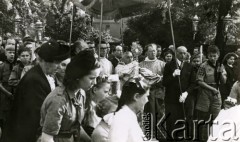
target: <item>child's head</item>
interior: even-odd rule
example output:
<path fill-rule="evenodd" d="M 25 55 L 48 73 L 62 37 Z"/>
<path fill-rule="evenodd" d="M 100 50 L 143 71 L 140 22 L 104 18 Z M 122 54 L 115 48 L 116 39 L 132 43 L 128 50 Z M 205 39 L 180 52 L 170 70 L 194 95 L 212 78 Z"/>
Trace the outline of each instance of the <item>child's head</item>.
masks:
<path fill-rule="evenodd" d="M 233 65 L 235 60 L 237 57 L 238 56 L 234 53 L 233 52 L 229 53 L 225 55 L 223 60 L 223 64 Z"/>
<path fill-rule="evenodd" d="M 102 100 L 109 95 L 109 92 L 111 88 L 111 86 L 110 82 L 109 82 L 107 77 L 99 77 L 97 78 L 97 82 L 92 88 L 93 96 L 92 100 L 93 99 L 96 103 Z"/>
<path fill-rule="evenodd" d="M 208 53 L 207 51 L 208 55 L 208 60 L 213 63 L 216 63 L 219 57 L 220 53 L 220 52 L 217 46 L 213 45 L 212 45 L 208 47 Z"/>
<path fill-rule="evenodd" d="M 197 54 L 192 56 L 191 64 L 195 67 L 200 66 L 201 62 L 200 54 Z"/>
<path fill-rule="evenodd" d="M 15 47 L 12 45 L 6 45 L 5 50 L 5 54 L 7 58 L 8 61 L 13 62 L 14 61 L 15 53 Z"/>
<path fill-rule="evenodd" d="M 31 50 L 28 48 L 20 48 L 18 52 L 18 55 L 21 62 L 25 65 L 30 63 L 31 59 Z"/>
<path fill-rule="evenodd" d="M 103 118 L 104 116 L 108 114 L 116 111 L 118 104 L 118 100 L 119 100 L 117 96 L 111 96 L 107 97 L 98 103 L 96 109 L 96 113 L 99 117 Z"/>
<path fill-rule="evenodd" d="M 195 55 L 199 54 L 199 47 L 194 47 L 193 51 L 193 55 Z"/>

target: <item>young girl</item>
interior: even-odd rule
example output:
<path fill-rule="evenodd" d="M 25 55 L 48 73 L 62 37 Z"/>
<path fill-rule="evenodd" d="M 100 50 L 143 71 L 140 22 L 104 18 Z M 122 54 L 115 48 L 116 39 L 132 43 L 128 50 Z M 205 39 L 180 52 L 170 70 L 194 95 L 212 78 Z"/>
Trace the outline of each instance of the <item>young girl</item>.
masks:
<path fill-rule="evenodd" d="M 118 105 L 118 100 L 119 100 L 117 96 L 115 95 L 107 97 L 98 103 L 96 107 L 96 114 L 102 119 L 101 121 L 96 127 L 93 132 L 91 138 L 92 136 L 92 142 L 107 142 L 108 140 L 108 135 L 109 133 L 112 120 L 113 120 L 114 114 L 113 112 L 117 110 L 116 109 Z"/>
<path fill-rule="evenodd" d="M 236 105 L 236 104 L 239 105 L 240 103 L 240 73 L 239 75 L 240 69 L 240 59 L 238 59 L 234 64 L 233 68 L 234 76 L 236 79 L 237 80 L 233 85 L 230 92 L 229 97 L 228 96 L 226 102 L 230 102 L 231 104 Z M 225 108 L 227 108 L 230 106 L 226 106 L 228 104 L 230 103 L 225 104 L 225 105 Z"/>
<path fill-rule="evenodd" d="M 109 142 L 143 142 L 144 135 L 142 130 L 139 124 L 137 119 L 137 115 L 138 113 L 143 111 L 145 105 L 148 101 L 149 92 L 149 88 L 148 85 L 141 81 L 135 80 L 130 80 L 124 84 L 122 91 L 122 93 L 118 102 L 118 107 L 115 114 L 113 119 L 111 125 L 108 137 L 109 138 Z"/>
<path fill-rule="evenodd" d="M 174 56 L 172 52 L 173 51 L 168 50 L 170 51 L 166 51 L 164 54 L 164 58 L 165 62 L 171 62 L 172 61 L 174 57 L 172 56 Z"/>
<path fill-rule="evenodd" d="M 111 86 L 110 82 L 109 82 L 107 77 L 99 77 L 97 78 L 97 82 L 89 91 L 86 100 L 86 111 L 85 116 L 83 122 L 83 126 L 85 130 L 88 134 L 90 137 L 94 129 L 98 125 L 101 120 L 101 118 L 96 115 L 96 111 L 95 109 L 97 104 L 108 96 L 109 92 L 111 88 Z"/>
<path fill-rule="evenodd" d="M 226 84 L 224 84 L 221 91 L 222 95 L 222 101 L 224 101 L 227 97 L 228 95 L 229 97 L 229 94 L 233 85 L 236 80 L 235 76 L 234 78 L 233 65 L 234 64 L 236 57 L 237 59 L 237 55 L 234 53 L 229 53 L 227 54 L 226 54 L 223 60 L 223 64 L 225 68 L 227 75 L 227 77 Z"/>

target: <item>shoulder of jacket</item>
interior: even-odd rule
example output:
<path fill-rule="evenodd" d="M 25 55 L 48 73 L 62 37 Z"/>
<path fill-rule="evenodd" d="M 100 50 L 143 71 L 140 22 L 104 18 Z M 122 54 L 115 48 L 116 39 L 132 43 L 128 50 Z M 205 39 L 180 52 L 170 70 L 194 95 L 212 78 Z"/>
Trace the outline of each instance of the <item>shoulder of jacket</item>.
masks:
<path fill-rule="evenodd" d="M 4 62 L 2 61 L 0 61 L 0 66 L 4 64 Z"/>
<path fill-rule="evenodd" d="M 1 61 L 0 62 L 0 69 L 2 69 L 4 67 L 5 63 Z"/>
<path fill-rule="evenodd" d="M 208 63 L 206 61 L 204 62 L 200 65 L 200 67 L 204 67 L 208 65 Z"/>

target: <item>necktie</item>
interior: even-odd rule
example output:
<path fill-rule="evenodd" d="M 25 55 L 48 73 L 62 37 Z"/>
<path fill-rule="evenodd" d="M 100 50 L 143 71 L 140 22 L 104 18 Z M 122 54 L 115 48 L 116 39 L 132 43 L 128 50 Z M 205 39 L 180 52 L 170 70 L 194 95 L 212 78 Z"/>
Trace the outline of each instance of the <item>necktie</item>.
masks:
<path fill-rule="evenodd" d="M 181 70 L 183 66 L 184 62 L 181 62 L 179 68 Z"/>
<path fill-rule="evenodd" d="M 79 91 L 78 93 L 72 100 L 72 102 L 74 106 L 76 109 L 76 119 L 80 125 L 81 122 L 81 110 L 82 106 L 80 102 L 80 98 L 81 96 Z"/>
<path fill-rule="evenodd" d="M 74 142 L 79 142 L 80 140 L 80 134 L 81 118 L 81 106 L 82 108 L 80 101 L 80 99 L 81 95 L 79 91 L 78 94 L 72 99 L 71 100 L 73 104 L 76 109 L 76 120 L 74 126 L 73 130 L 72 128 L 73 134 Z"/>

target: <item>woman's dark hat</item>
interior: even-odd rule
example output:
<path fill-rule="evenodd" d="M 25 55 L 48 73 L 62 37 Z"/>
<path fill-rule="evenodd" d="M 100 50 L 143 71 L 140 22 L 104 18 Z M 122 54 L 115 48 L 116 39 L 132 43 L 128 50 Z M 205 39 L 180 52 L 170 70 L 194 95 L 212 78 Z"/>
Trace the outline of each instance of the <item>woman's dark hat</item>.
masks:
<path fill-rule="evenodd" d="M 61 61 L 62 61 L 70 57 L 70 47 L 66 45 L 63 45 L 58 43 L 54 40 L 49 40 L 49 41 L 43 44 L 42 45 L 39 49 L 38 53 L 39 57 L 46 61 L 46 62 Z"/>

